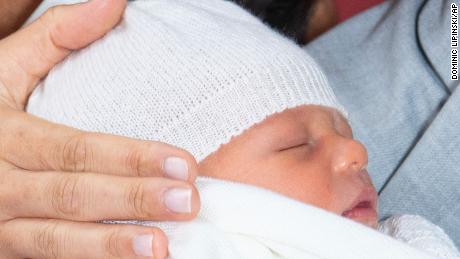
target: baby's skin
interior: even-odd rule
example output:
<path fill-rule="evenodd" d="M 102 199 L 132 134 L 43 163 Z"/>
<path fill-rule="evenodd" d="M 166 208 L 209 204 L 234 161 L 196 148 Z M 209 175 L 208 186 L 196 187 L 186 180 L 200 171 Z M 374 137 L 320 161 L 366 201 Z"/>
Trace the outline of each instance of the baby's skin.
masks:
<path fill-rule="evenodd" d="M 253 126 L 218 149 L 199 163 L 199 171 L 201 175 L 245 183 L 272 190 L 289 197 L 326 210 L 375 228 L 377 224 L 377 194 L 367 171 L 367 151 L 361 143 L 353 139 L 352 131 L 346 119 L 334 109 L 312 105 L 306 105 L 284 111 L 270 116 L 260 123 Z"/>

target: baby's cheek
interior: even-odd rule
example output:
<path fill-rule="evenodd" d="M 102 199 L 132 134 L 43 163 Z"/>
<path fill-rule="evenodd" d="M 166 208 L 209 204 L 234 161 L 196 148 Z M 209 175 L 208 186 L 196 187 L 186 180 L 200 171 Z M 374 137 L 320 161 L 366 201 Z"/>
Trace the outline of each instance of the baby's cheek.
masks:
<path fill-rule="evenodd" d="M 350 201 L 359 195 L 360 189 L 356 187 L 362 185 L 358 185 L 344 177 L 342 178 L 335 178 L 333 181 L 331 193 L 333 193 L 333 197 L 332 202 L 335 211 L 339 212 L 341 214 L 344 210 L 349 209 Z"/>
<path fill-rule="evenodd" d="M 338 206 L 336 206 L 336 202 L 334 186 L 331 176 L 323 167 L 304 161 L 304 162 L 292 164 L 282 171 L 284 184 L 283 191 L 286 196 L 317 207 L 333 212 L 339 212 Z"/>
<path fill-rule="evenodd" d="M 335 195 L 336 191 L 330 174 L 324 166 L 324 163 L 319 163 L 318 158 L 309 158 L 311 150 L 301 147 L 289 151 L 277 152 L 261 157 L 253 157 L 249 154 L 239 154 L 220 151 L 207 158 L 199 163 L 199 171 L 201 175 L 253 185 L 273 191 L 293 199 L 333 212 L 338 212 Z"/>

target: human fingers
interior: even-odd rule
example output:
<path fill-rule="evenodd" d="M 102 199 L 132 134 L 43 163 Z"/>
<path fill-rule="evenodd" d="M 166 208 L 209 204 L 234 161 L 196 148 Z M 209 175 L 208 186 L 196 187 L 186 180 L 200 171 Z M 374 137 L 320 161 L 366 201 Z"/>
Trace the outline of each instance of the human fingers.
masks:
<path fill-rule="evenodd" d="M 133 219 L 138 220 L 172 220 L 176 221 L 193 219 L 199 211 L 200 203 L 198 192 L 192 184 L 185 182 L 152 177 L 144 178 L 124 177 L 85 173 L 72 174 L 53 172 L 32 173 L 16 169 L 3 172 L 0 177 L 0 187 L 2 191 L 0 195 L 0 220 L 8 220 L 14 218 L 43 218 L 62 219 L 78 221 L 121 220 Z"/>
<path fill-rule="evenodd" d="M 10 106 L 20 109 L 24 108 L 27 99 L 39 80 L 48 73 L 53 66 L 64 58 L 73 50 L 79 49 L 101 37 L 119 22 L 126 5 L 126 0 L 93 0 L 81 4 L 57 6 L 49 9 L 45 14 L 30 25 L 0 41 L 0 84 L 5 88 L 10 100 Z"/>
<path fill-rule="evenodd" d="M 92 258 L 155 258 L 155 259 L 166 258 L 167 254 L 167 240 L 163 232 L 156 228 L 131 225 L 113 225 L 94 223 L 71 222 L 60 220 L 30 219 L 16 219 L 0 223 L 0 258 L 32 258 L 36 259 L 63 258 L 69 259 Z"/>
<path fill-rule="evenodd" d="M 0 143 L 2 143 L 0 150 L 0 158 L 5 160 L 21 168 L 33 171 L 51 171 L 88 172 L 106 174 L 128 176 L 149 176 L 166 177 L 186 181 L 193 182 L 197 175 L 197 162 L 191 154 L 184 150 L 161 142 L 136 140 L 118 136 L 85 132 L 57 124 L 51 123 L 28 114 L 11 109 L 0 109 Z"/>

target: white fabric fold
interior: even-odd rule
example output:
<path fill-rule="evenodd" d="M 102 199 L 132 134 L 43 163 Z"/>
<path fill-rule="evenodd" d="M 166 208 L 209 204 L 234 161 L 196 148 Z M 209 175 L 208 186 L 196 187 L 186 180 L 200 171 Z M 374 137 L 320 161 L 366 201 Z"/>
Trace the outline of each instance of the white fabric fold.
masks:
<path fill-rule="evenodd" d="M 460 253 L 451 239 L 444 231 L 444 230 L 420 216 L 416 215 L 396 215 L 380 223 L 379 231 L 418 249 L 421 249 L 435 256 L 439 259 L 460 259 Z"/>
<path fill-rule="evenodd" d="M 196 182 L 201 196 L 202 208 L 197 219 L 190 222 L 165 222 L 161 223 L 133 221 L 123 222 L 161 227 L 169 238 L 170 258 L 177 259 L 187 258 L 212 259 L 233 259 L 237 258 L 260 259 L 282 258 L 303 259 L 370 259 L 403 259 L 414 258 L 421 259 L 436 258 L 365 226 L 328 212 L 285 197 L 273 192 L 248 185 L 201 177 Z"/>

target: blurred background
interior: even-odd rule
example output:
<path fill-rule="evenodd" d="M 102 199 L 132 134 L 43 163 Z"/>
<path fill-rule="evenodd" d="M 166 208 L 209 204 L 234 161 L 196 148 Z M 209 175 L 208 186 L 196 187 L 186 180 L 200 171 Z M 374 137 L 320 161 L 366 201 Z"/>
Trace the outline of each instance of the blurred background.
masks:
<path fill-rule="evenodd" d="M 380 3 L 384 1 L 382 0 L 335 0 L 336 7 L 337 9 L 338 21 L 341 22 L 347 19 L 360 12 Z"/>

